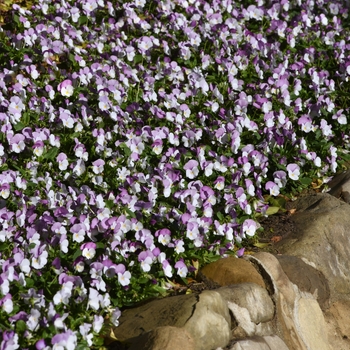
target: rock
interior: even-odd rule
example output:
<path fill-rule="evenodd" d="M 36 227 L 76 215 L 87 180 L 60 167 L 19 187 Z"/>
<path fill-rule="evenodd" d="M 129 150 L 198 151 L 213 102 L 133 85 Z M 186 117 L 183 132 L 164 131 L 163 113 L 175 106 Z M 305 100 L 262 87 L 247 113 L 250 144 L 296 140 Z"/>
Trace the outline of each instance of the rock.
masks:
<path fill-rule="evenodd" d="M 256 336 L 248 339 L 243 340 L 236 342 L 233 346 L 228 349 L 230 350 L 289 350 L 285 343 L 277 336 L 268 336 L 262 337 Z"/>
<path fill-rule="evenodd" d="M 332 180 L 331 181 L 327 183 L 327 185 L 329 189 L 328 193 L 334 196 L 343 200 L 347 203 L 350 203 L 350 168 L 349 170 L 345 171 L 334 176 Z"/>
<path fill-rule="evenodd" d="M 273 319 L 275 311 L 274 310 L 274 304 L 268 294 L 265 288 L 263 288 L 254 283 L 243 283 L 241 284 L 231 285 L 227 287 L 223 287 L 216 290 L 224 299 L 231 303 L 237 304 L 240 308 L 244 308 L 248 311 L 250 320 L 256 324 L 269 321 Z"/>
<path fill-rule="evenodd" d="M 322 272 L 328 282 L 330 291 L 330 302 L 349 299 L 350 293 L 350 278 L 349 274 L 350 268 L 350 237 L 348 233 L 350 225 L 350 206 L 342 201 L 326 193 L 323 193 L 304 197 L 297 200 L 296 207 L 297 211 L 292 217 L 297 227 L 298 231 L 295 235 L 288 237 L 277 244 L 276 247 L 282 254 L 300 257 L 305 262 Z"/>
<path fill-rule="evenodd" d="M 235 340 L 244 338 L 248 336 L 257 335 L 273 335 L 275 330 L 273 322 L 275 311 L 274 303 L 273 302 L 265 289 L 254 283 L 244 283 L 240 284 L 232 285 L 226 287 L 222 287 L 216 290 L 227 302 L 233 317 L 231 338 Z"/>
<path fill-rule="evenodd" d="M 137 338 L 133 345 L 127 350 L 185 350 L 195 350 L 195 344 L 193 339 L 188 332 L 184 329 L 175 327 L 166 326 L 164 327 L 158 327 L 148 332 Z"/>
<path fill-rule="evenodd" d="M 346 350 L 350 349 L 350 301 L 339 301 L 332 304 L 328 310 L 324 313 L 326 322 L 326 326 L 328 331 L 328 338 L 331 345 L 331 349 L 336 350 Z"/>
<path fill-rule="evenodd" d="M 297 285 L 300 291 L 310 293 L 314 295 L 320 305 L 322 310 L 324 310 L 328 307 L 330 294 L 329 289 L 328 283 L 324 276 L 321 272 L 317 270 L 313 267 L 307 264 L 301 259 L 297 257 L 293 256 L 285 255 L 278 255 L 276 256 L 283 270 L 288 277 L 291 282 Z"/>
<path fill-rule="evenodd" d="M 261 287 L 265 288 L 265 284 L 263 279 L 253 266 L 252 264 L 245 260 L 232 257 L 217 260 L 217 261 L 207 265 L 203 268 L 200 271 L 201 278 L 211 280 L 219 286 L 225 286 L 233 284 L 246 283 L 246 282 L 255 283 Z"/>
<path fill-rule="evenodd" d="M 212 349 L 222 346 L 226 346 L 230 339 L 231 327 L 231 319 L 227 303 L 217 291 L 204 291 L 199 295 L 199 299 L 195 306 L 192 314 L 183 327 L 185 329 L 190 333 L 195 341 L 195 348 L 199 350 Z"/>
<path fill-rule="evenodd" d="M 300 291 L 297 286 L 290 281 L 276 258 L 272 254 L 260 252 L 253 256 L 248 256 L 245 258 L 253 261 L 260 266 L 271 279 L 274 286 L 274 293 L 272 297 L 276 305 L 277 330 L 285 344 L 291 349 L 328 349 L 329 345 L 327 337 L 327 330 L 322 310 L 312 294 Z"/>
<path fill-rule="evenodd" d="M 126 310 L 121 314 L 119 326 L 113 329 L 115 337 L 120 341 L 126 343 L 131 343 L 134 348 L 146 340 L 151 344 L 159 333 L 153 334 L 152 330 L 162 327 L 169 326 L 182 328 L 191 336 L 194 341 L 193 349 L 203 350 L 207 349 L 209 350 L 220 346 L 224 346 L 229 342 L 231 329 L 231 319 L 226 301 L 222 298 L 220 294 L 214 291 L 205 291 L 198 295 L 192 294 L 175 296 L 153 301 L 141 306 Z M 165 339 L 161 341 L 165 344 Z"/>

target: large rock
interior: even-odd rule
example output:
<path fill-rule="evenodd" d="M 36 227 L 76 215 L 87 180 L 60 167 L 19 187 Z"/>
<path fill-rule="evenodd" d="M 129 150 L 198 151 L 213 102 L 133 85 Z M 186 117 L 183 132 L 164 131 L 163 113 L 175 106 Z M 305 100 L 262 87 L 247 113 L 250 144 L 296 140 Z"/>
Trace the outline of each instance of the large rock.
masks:
<path fill-rule="evenodd" d="M 132 345 L 128 350 L 186 350 L 195 350 L 195 343 L 193 339 L 189 333 L 185 329 L 174 327 L 166 326 L 164 327 L 159 327 L 144 334 L 136 339 Z"/>
<path fill-rule="evenodd" d="M 141 306 L 126 310 L 121 314 L 119 326 L 113 329 L 113 333 L 118 340 L 125 343 L 130 343 L 136 349 L 142 350 L 151 349 L 149 346 L 142 348 L 139 344 L 154 344 L 158 336 L 159 338 L 159 332 L 154 333 L 156 328 L 167 326 L 182 328 L 188 333 L 193 341 L 193 349 L 198 350 L 211 349 L 222 346 L 226 346 L 230 339 L 231 327 L 231 319 L 227 303 L 217 291 L 205 291 L 200 294 L 192 294 L 175 296 L 153 301 Z M 161 339 L 162 344 L 166 343 L 165 339 Z"/>
<path fill-rule="evenodd" d="M 251 263 L 245 260 L 232 257 L 227 257 L 207 265 L 200 270 L 200 275 L 202 279 L 206 279 L 211 281 L 215 283 L 219 286 L 227 286 L 233 284 L 246 283 L 248 282 L 257 284 L 264 288 L 265 288 L 265 284 L 262 277 L 254 267 Z"/>
<path fill-rule="evenodd" d="M 265 336 L 263 337 L 259 336 L 255 336 L 250 338 L 236 342 L 233 346 L 228 349 L 231 350 L 290 350 L 283 341 L 277 336 Z"/>
<path fill-rule="evenodd" d="M 350 269 L 350 206 L 342 201 L 326 193 L 323 193 L 299 198 L 295 205 L 297 211 L 292 217 L 297 227 L 297 233 L 288 237 L 275 246 L 282 254 L 291 255 L 299 257 L 305 262 L 322 272 L 328 282 L 330 291 L 330 301 L 334 302 L 338 300 L 349 300 L 350 296 L 350 277 L 349 273 Z"/>
<path fill-rule="evenodd" d="M 276 256 L 283 270 L 286 274 L 291 282 L 298 286 L 298 287 L 301 292 L 305 292 L 313 294 L 316 298 L 321 307 L 322 310 L 328 309 L 329 305 L 329 299 L 330 295 L 328 282 L 322 273 L 311 266 L 307 264 L 301 259 L 297 257 L 293 256 L 285 255 L 278 255 Z"/>
<path fill-rule="evenodd" d="M 268 253 L 259 252 L 253 256 L 248 256 L 245 258 L 260 266 L 260 269 L 265 271 L 265 276 L 269 276 L 273 284 L 273 295 L 271 296 L 275 302 L 276 307 L 277 327 L 277 332 L 288 347 L 290 349 L 306 350 L 310 349 L 327 350 L 329 349 L 326 324 L 320 307 L 313 294 L 299 291 L 298 286 L 292 283 L 284 272 L 276 257 Z"/>

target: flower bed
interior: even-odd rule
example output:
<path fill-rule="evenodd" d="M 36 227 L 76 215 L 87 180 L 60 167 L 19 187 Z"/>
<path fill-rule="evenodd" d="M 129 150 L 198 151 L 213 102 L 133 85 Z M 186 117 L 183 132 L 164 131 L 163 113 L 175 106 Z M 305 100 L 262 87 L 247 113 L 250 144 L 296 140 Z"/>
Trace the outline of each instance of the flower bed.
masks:
<path fill-rule="evenodd" d="M 74 349 L 97 348 L 103 344 L 103 331 L 108 327 L 105 318 L 116 326 L 123 307 L 153 296 L 165 295 L 176 281 L 186 281 L 203 264 L 229 254 L 243 255 L 245 239 L 258 233 L 257 217 L 273 212 L 280 194 L 293 194 L 317 181 L 321 183 L 335 172 L 340 163 L 348 160 L 349 137 L 348 132 L 350 57 L 348 9 L 341 1 L 230 1 L 171 1 L 41 0 L 29 10 L 15 5 L 0 29 L 0 262 L 0 325 L 1 349 L 33 348 L 40 349 Z"/>

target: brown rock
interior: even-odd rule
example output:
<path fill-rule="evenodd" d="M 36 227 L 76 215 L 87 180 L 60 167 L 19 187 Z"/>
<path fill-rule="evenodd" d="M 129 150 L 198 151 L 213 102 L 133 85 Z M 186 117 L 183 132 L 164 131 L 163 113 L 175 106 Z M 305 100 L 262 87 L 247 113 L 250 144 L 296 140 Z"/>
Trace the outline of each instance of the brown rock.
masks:
<path fill-rule="evenodd" d="M 261 276 L 250 262 L 245 260 L 233 257 L 228 257 L 216 261 L 207 265 L 200 270 L 200 275 L 204 280 L 207 279 L 212 281 L 220 286 L 226 286 L 234 284 L 245 283 L 255 283 L 261 287 L 265 288 L 265 284 L 263 279 Z"/>
<path fill-rule="evenodd" d="M 175 327 L 167 326 L 162 327 L 158 327 L 151 331 L 146 333 L 135 340 L 132 345 L 128 350 L 191 350 L 195 350 L 195 344 L 193 339 L 189 333 L 184 329 Z"/>

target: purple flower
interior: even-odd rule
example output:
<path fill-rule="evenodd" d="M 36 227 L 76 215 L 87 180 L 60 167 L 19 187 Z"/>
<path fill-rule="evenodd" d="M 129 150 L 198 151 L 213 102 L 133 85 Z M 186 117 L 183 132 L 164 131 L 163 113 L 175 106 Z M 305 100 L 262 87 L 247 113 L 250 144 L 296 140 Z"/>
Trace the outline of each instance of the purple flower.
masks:
<path fill-rule="evenodd" d="M 65 97 L 69 97 L 73 95 L 74 90 L 73 85 L 71 80 L 67 79 L 66 79 L 58 85 L 58 91 Z"/>
<path fill-rule="evenodd" d="M 298 180 L 300 175 L 300 167 L 296 164 L 292 163 L 287 166 L 288 176 L 293 180 Z"/>
<path fill-rule="evenodd" d="M 68 350 L 74 350 L 77 346 L 77 338 L 76 334 L 72 331 L 68 330 L 64 333 L 57 334 L 52 338 L 51 343 L 52 345 L 56 345 L 56 348 L 65 348 Z"/>
<path fill-rule="evenodd" d="M 269 181 L 265 184 L 265 189 L 270 191 L 270 195 L 275 196 L 279 195 L 280 191 L 279 192 L 279 187 L 275 182 Z"/>
<path fill-rule="evenodd" d="M 241 228 L 243 234 L 246 235 L 250 236 L 254 236 L 257 228 L 257 225 L 255 221 L 251 219 L 246 219 L 248 220 L 245 220 Z"/>
<path fill-rule="evenodd" d="M 175 267 L 177 270 L 177 274 L 181 277 L 183 278 L 187 276 L 188 270 L 188 269 L 185 263 L 181 260 L 180 259 L 177 263 L 176 261 Z"/>
<path fill-rule="evenodd" d="M 193 179 L 198 175 L 199 171 L 198 167 L 199 163 L 195 160 L 189 160 L 184 166 L 185 171 L 186 169 L 186 175 L 189 179 Z"/>
<path fill-rule="evenodd" d="M 11 137 L 9 141 L 11 148 L 12 151 L 16 153 L 21 153 L 25 148 L 25 142 L 24 144 L 25 137 L 21 134 L 15 134 L 15 135 Z"/>
<path fill-rule="evenodd" d="M 82 256 L 83 256 L 87 259 L 91 259 L 95 256 L 96 252 L 96 244 L 93 242 L 89 242 L 81 245 L 80 248 L 82 251 Z"/>

